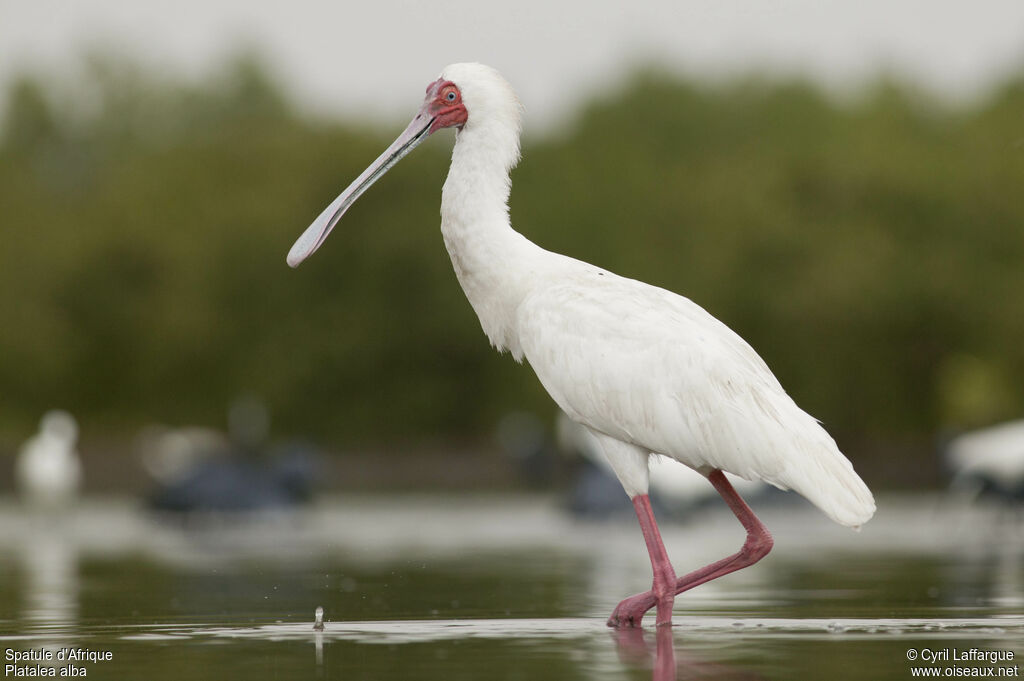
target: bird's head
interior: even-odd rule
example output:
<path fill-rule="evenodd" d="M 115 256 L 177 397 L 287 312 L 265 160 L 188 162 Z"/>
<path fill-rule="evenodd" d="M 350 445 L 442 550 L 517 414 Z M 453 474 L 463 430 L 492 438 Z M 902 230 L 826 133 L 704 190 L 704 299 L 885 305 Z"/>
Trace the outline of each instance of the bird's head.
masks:
<path fill-rule="evenodd" d="M 504 128 L 514 132 L 517 136 L 520 131 L 522 107 L 511 85 L 494 68 L 478 63 L 461 63 L 451 65 L 445 68 L 439 80 L 448 82 L 457 88 L 463 101 L 466 118 L 458 126 L 460 130 L 466 127 L 471 129 L 479 127 Z"/>
<path fill-rule="evenodd" d="M 518 139 L 520 127 L 521 106 L 511 87 L 494 68 L 475 63 L 464 63 L 447 66 L 439 78 L 427 86 L 424 102 L 411 122 L 393 143 L 323 211 L 294 244 L 287 257 L 288 264 L 295 268 L 319 248 L 345 212 L 363 192 L 432 133 L 445 128 L 453 128 L 466 133 L 488 130 L 491 135 L 509 137 L 510 143 L 496 146 L 511 150 L 509 158 L 502 161 L 509 167 L 518 159 Z"/>
<path fill-rule="evenodd" d="M 46 412 L 43 416 L 40 423 L 40 429 L 42 433 L 69 443 L 74 443 L 78 435 L 78 425 L 76 419 L 69 413 L 63 410 L 57 409 Z"/>
<path fill-rule="evenodd" d="M 461 90 L 453 81 L 440 78 L 427 86 L 425 101 L 416 118 L 424 117 L 430 121 L 429 134 L 444 128 L 452 127 L 461 128 L 468 121 L 468 113 L 463 98 Z"/>

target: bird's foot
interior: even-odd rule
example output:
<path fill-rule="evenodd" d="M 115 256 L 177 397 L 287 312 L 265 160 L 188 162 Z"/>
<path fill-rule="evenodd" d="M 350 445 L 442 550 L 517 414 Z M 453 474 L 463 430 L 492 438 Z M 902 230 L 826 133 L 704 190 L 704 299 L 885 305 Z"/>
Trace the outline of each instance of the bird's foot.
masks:
<path fill-rule="evenodd" d="M 632 628 L 641 626 L 644 614 L 652 608 L 658 606 L 657 626 L 671 626 L 671 613 L 674 600 L 674 593 L 666 593 L 660 599 L 652 590 L 629 597 L 620 602 L 613 611 L 607 623 L 608 627 L 619 628 Z"/>

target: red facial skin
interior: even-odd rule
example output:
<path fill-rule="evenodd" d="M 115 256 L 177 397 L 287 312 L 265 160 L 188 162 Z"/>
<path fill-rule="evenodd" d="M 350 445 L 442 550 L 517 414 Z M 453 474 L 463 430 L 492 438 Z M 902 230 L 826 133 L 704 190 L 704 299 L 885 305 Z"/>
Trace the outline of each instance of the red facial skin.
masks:
<path fill-rule="evenodd" d="M 462 96 L 458 87 L 450 81 L 439 79 L 427 87 L 427 92 L 429 103 L 428 110 L 433 119 L 430 130 L 431 134 L 442 128 L 455 127 L 461 129 L 468 119 L 468 113 L 462 100 Z"/>

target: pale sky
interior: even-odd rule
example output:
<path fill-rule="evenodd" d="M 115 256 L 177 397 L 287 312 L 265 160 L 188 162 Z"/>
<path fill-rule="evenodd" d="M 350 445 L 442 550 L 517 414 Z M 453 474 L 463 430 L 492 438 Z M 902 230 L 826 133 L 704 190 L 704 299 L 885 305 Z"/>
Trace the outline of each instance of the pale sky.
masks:
<path fill-rule="evenodd" d="M 754 70 L 806 75 L 839 89 L 855 86 L 882 68 L 950 97 L 976 97 L 1007 72 L 1024 67 L 1024 0 L 635 0 L 627 2 L 532 0 L 498 3 L 457 0 L 183 0 L 153 2 L 118 0 L 0 0 L 0 85 L 22 67 L 66 72 L 84 49 L 101 45 L 130 53 L 160 70 L 197 75 L 244 42 L 262 47 L 278 77 L 301 100 L 327 113 L 362 115 L 373 113 L 402 120 L 419 105 L 424 87 L 448 62 L 481 61 L 498 67 L 514 85 L 527 108 L 527 126 L 555 122 L 584 95 L 616 86 L 635 63 L 656 61 L 677 71 L 711 77 Z"/>

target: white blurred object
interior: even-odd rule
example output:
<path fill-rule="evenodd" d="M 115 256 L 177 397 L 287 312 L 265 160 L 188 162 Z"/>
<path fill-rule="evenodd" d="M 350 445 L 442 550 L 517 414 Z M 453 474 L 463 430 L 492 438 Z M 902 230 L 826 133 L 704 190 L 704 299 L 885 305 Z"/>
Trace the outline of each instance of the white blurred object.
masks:
<path fill-rule="evenodd" d="M 673 459 L 662 456 L 652 456 L 650 460 L 650 484 L 653 491 L 660 497 L 661 501 L 676 509 L 685 509 L 696 505 L 708 499 L 718 498 L 718 493 L 703 475 Z M 556 435 L 559 447 L 564 451 L 576 451 L 614 478 L 614 470 L 589 430 L 568 418 L 562 411 L 558 413 Z M 747 496 L 766 490 L 768 485 L 760 481 L 748 481 L 726 472 L 727 479 L 741 495 Z"/>
<path fill-rule="evenodd" d="M 42 417 L 40 424 L 40 432 L 28 440 L 21 448 L 16 465 L 16 476 L 19 487 L 27 502 L 38 507 L 59 507 L 71 503 L 76 496 L 82 479 L 82 467 L 76 448 L 78 429 L 77 422 L 71 414 L 62 410 L 51 410 Z"/>
<path fill-rule="evenodd" d="M 138 446 L 143 467 L 153 479 L 163 484 L 171 484 L 185 477 L 203 462 L 226 456 L 230 449 L 228 438 L 222 433 L 210 428 L 195 426 L 174 428 L 158 425 L 152 425 L 144 429 L 138 439 Z"/>
<path fill-rule="evenodd" d="M 1010 498 L 1024 498 L 1024 420 L 1017 420 L 990 427 L 971 431 L 953 439 L 947 444 L 946 455 L 948 464 L 953 473 L 952 487 L 971 492 L 975 497 L 985 493 Z"/>

